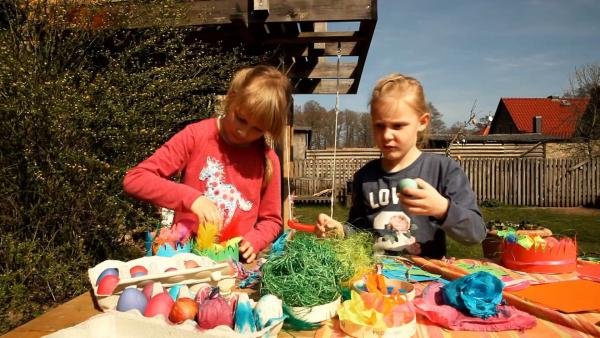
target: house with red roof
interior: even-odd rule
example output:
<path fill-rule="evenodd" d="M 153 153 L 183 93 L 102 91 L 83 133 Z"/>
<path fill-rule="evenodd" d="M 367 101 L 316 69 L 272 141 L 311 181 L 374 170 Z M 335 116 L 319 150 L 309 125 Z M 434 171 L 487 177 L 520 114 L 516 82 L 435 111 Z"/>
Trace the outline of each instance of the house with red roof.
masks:
<path fill-rule="evenodd" d="M 563 98 L 551 96 L 546 98 L 501 98 L 494 117 L 489 128 L 489 134 L 531 134 L 533 133 L 563 139 L 573 138 L 575 136 L 578 122 L 584 113 L 589 102 L 589 98 Z"/>

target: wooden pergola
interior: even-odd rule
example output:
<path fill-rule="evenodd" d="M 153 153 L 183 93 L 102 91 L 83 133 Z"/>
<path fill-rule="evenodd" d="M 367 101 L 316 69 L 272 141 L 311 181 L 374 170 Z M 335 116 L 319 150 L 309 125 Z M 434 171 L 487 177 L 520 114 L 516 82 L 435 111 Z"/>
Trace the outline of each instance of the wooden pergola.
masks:
<path fill-rule="evenodd" d="M 175 26 L 194 26 L 199 28 L 195 37 L 204 41 L 222 41 L 231 45 L 242 45 L 250 52 L 260 54 L 271 52 L 271 63 L 286 72 L 294 84 L 294 94 L 336 94 L 338 88 L 340 94 L 356 94 L 377 20 L 377 0 L 188 0 L 175 3 L 180 15 L 168 24 Z M 109 1 L 109 8 L 106 12 L 122 9 L 139 14 L 137 19 L 128 21 L 124 28 L 134 29 L 155 24 L 154 19 L 163 15 L 164 8 L 158 3 L 139 4 L 126 1 Z M 107 16 L 95 15 L 92 26 L 120 26 Z M 336 25 L 347 30 L 332 30 Z M 85 2 L 94 3 L 89 0 L 80 0 Z"/>
<path fill-rule="evenodd" d="M 339 84 L 340 94 L 356 94 L 377 20 L 377 0 L 236 0 L 202 1 L 195 0 L 188 3 L 187 15 L 181 24 L 200 26 L 208 39 L 238 42 L 248 48 L 259 52 L 274 51 L 276 55 L 274 59 L 275 66 L 283 66 L 292 80 L 296 94 L 335 94 Z M 329 23 L 348 22 L 342 26 L 356 26 L 354 30 L 337 31 L 327 30 L 333 26 Z M 337 61 L 338 52 L 341 56 L 338 72 Z"/>

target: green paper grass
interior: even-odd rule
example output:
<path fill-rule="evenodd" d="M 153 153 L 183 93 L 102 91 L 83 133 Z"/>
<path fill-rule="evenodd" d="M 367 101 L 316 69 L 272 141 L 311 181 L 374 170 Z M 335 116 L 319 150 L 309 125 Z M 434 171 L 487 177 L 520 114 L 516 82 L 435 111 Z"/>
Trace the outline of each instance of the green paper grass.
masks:
<path fill-rule="evenodd" d="M 340 285 L 342 277 L 354 274 L 346 265 L 342 264 L 338 258 L 333 246 L 333 240 L 317 238 L 314 234 L 302 233 L 294 233 L 293 239 L 288 241 L 283 255 L 275 257 L 267 261 L 261 268 L 263 275 L 261 283 L 261 294 L 272 294 L 280 298 L 287 306 L 296 307 L 311 307 L 332 302 L 340 296 Z"/>
<path fill-rule="evenodd" d="M 373 239 L 371 234 L 366 232 L 357 232 L 344 239 L 332 239 L 334 250 L 342 267 L 342 271 L 347 273 L 341 277 L 341 286 L 351 288 L 354 282 L 370 272 L 372 272 L 374 267 L 373 256 Z"/>

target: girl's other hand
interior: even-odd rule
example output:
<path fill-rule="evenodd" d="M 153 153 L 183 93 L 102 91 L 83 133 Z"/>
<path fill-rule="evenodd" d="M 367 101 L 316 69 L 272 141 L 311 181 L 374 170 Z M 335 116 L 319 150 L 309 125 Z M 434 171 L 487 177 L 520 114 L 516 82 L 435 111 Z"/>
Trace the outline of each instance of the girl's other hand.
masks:
<path fill-rule="evenodd" d="M 223 219 L 217 207 L 214 202 L 204 196 L 200 196 L 192 203 L 191 210 L 198 218 L 199 224 L 211 223 L 217 226 L 220 231 L 223 226 Z"/>
<path fill-rule="evenodd" d="M 344 232 L 342 224 L 325 214 L 322 213 L 317 216 L 317 220 L 315 232 L 316 236 L 321 238 L 326 237 L 332 236 L 344 238 Z"/>
<path fill-rule="evenodd" d="M 249 242 L 245 240 L 240 241 L 239 250 L 241 256 L 245 262 L 246 263 L 251 263 L 255 260 L 256 256 L 256 254 L 253 247 L 250 242 Z"/>
<path fill-rule="evenodd" d="M 432 186 L 428 183 L 420 178 L 415 178 L 418 188 L 419 189 L 406 188 L 400 193 L 397 194 L 406 211 L 412 215 L 422 215 L 431 216 L 439 220 L 445 219 L 449 205 L 449 201 L 443 196 Z"/>

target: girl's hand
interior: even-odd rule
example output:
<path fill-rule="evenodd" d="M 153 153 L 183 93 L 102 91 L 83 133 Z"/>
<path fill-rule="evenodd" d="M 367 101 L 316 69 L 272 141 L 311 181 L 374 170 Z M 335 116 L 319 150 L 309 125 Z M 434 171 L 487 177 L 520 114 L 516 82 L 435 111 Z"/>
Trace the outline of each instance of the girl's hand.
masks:
<path fill-rule="evenodd" d="M 422 215 L 431 216 L 439 220 L 445 219 L 449 205 L 449 201 L 443 196 L 433 187 L 429 183 L 419 178 L 415 178 L 418 188 L 419 189 L 406 188 L 401 191 L 398 196 L 406 211 L 413 215 Z"/>
<path fill-rule="evenodd" d="M 191 210 L 198 218 L 199 224 L 211 223 L 217 226 L 218 229 L 221 230 L 223 226 L 223 219 L 217 207 L 214 202 L 204 196 L 200 196 L 192 203 Z"/>
<path fill-rule="evenodd" d="M 239 247 L 239 251 L 243 259 L 246 263 L 251 263 L 255 260 L 256 256 L 256 254 L 253 247 L 250 242 L 243 240 L 240 243 Z"/>
<path fill-rule="evenodd" d="M 325 214 L 322 213 L 318 215 L 316 224 L 315 233 L 317 237 L 328 237 L 332 236 L 344 238 L 344 232 L 342 224 Z"/>

